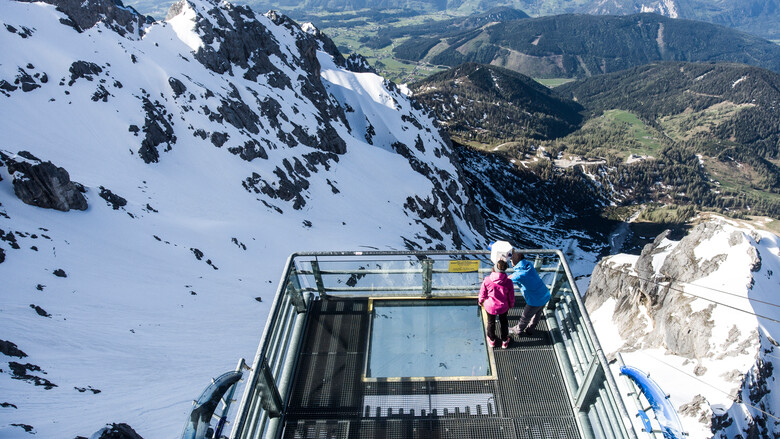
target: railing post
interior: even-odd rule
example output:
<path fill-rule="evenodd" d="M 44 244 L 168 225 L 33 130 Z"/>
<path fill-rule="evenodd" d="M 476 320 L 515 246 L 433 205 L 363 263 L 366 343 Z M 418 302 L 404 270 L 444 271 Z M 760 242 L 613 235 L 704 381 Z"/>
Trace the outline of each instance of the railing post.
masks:
<path fill-rule="evenodd" d="M 317 258 L 311 261 L 312 271 L 314 277 L 317 290 L 319 294 L 322 299 L 328 299 L 325 289 L 322 275 Z"/>
<path fill-rule="evenodd" d="M 560 298 L 559 290 L 561 285 L 565 279 L 566 276 L 562 269 L 562 263 L 559 259 L 558 265 L 554 274 L 553 281 L 550 286 L 551 299 L 548 301 L 547 308 L 550 309 L 555 309 L 556 303 Z"/>
<path fill-rule="evenodd" d="M 296 289 L 292 282 L 287 284 L 286 294 L 290 297 L 290 301 L 294 306 L 297 313 L 301 313 L 306 311 L 307 307 L 302 293 L 300 290 Z"/>
<path fill-rule="evenodd" d="M 426 298 L 430 298 L 432 294 L 432 281 L 433 265 L 434 261 L 431 259 L 423 259 L 422 262 L 422 285 L 423 293 Z"/>

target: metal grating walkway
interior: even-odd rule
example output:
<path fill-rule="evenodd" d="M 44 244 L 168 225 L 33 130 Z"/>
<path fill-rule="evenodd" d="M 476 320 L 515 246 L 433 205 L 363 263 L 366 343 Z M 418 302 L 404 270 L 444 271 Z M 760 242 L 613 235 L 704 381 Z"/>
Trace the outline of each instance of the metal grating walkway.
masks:
<path fill-rule="evenodd" d="M 542 438 L 571 439 L 580 437 L 545 322 L 540 323 L 534 336 L 514 336 L 509 350 L 494 349 L 498 380 L 375 382 L 362 382 L 361 376 L 366 359 L 367 334 L 369 322 L 368 303 L 366 299 L 331 299 L 313 301 L 298 363 L 290 402 L 285 419 L 284 438 L 470 438 Z M 509 315 L 510 326 L 516 324 L 523 308 L 514 308 Z"/>

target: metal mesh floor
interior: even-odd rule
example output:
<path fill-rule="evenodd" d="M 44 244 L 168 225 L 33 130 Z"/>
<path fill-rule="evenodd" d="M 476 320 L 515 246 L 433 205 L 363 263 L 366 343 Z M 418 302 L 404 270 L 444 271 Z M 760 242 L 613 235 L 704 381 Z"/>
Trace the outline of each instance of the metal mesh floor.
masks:
<path fill-rule="evenodd" d="M 367 300 L 330 300 L 313 302 L 297 366 L 294 386 L 285 418 L 284 438 L 484 438 L 544 438 L 565 439 L 580 438 L 546 323 L 542 320 L 533 336 L 513 336 L 509 350 L 494 349 L 498 380 L 363 382 L 362 377 L 366 357 L 369 317 Z M 510 326 L 517 324 L 522 308 L 510 310 L 509 319 Z"/>

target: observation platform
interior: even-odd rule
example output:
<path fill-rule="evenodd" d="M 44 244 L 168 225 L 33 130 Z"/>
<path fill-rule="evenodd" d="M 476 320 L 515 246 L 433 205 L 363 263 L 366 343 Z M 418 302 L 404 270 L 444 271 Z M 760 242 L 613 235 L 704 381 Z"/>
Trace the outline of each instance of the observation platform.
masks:
<path fill-rule="evenodd" d="M 564 439 L 637 438 L 562 253 L 554 250 L 524 251 L 554 295 L 533 335 L 511 335 L 512 341 L 507 349 L 488 347 L 485 338 L 486 319 L 476 300 L 483 277 L 493 269 L 487 252 L 367 252 L 294 254 L 289 258 L 234 423 L 230 438 L 549 438 Z M 524 304 L 518 291 L 516 307 L 509 311 L 510 327 L 517 323 Z"/>

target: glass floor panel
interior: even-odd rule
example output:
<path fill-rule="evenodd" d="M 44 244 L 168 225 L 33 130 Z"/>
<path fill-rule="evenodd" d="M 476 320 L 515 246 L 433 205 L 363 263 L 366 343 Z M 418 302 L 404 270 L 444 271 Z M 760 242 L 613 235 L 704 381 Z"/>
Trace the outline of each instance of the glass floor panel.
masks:
<path fill-rule="evenodd" d="M 492 373 L 489 353 L 485 340 L 485 335 L 481 312 L 474 299 L 462 300 L 443 299 L 437 300 L 412 299 L 408 300 L 373 300 L 369 349 L 365 378 L 417 378 L 490 377 Z"/>

